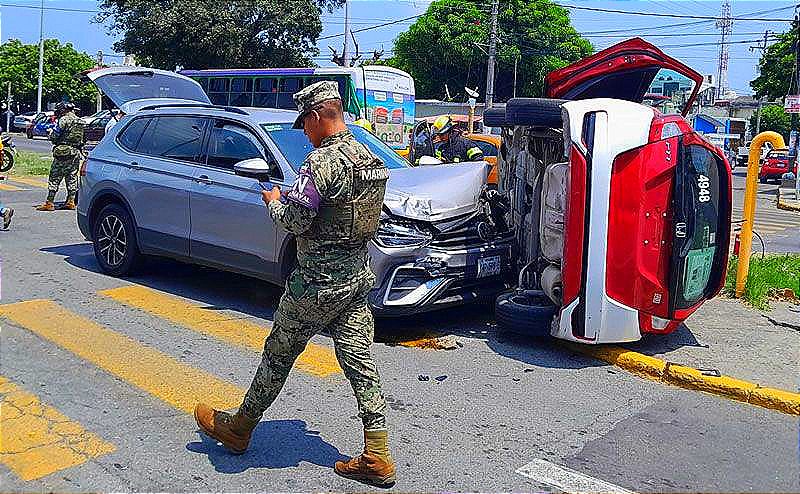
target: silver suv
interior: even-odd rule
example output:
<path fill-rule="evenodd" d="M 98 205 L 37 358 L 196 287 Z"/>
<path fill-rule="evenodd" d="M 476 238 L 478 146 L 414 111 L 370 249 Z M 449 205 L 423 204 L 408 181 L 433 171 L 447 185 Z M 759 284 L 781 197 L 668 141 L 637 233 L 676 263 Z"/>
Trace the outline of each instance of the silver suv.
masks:
<path fill-rule="evenodd" d="M 104 69 L 92 79 L 117 105 L 130 111 L 92 150 L 82 168 L 77 212 L 79 229 L 93 244 L 99 267 L 109 275 L 126 276 L 144 255 L 163 256 L 244 274 L 280 284 L 294 267 L 295 245 L 293 237 L 273 224 L 262 201 L 261 189 L 273 183 L 285 190 L 294 182 L 298 168 L 312 148 L 301 130 L 290 129 L 297 112 L 211 106 L 200 89 L 192 98 L 169 88 L 171 78 L 179 82 L 171 87 L 193 87 L 194 82 L 177 74 L 150 69 L 128 69 Z M 369 299 L 375 314 L 390 316 L 426 311 L 496 294 L 507 286 L 506 279 L 512 270 L 511 253 L 512 236 L 502 223 L 502 207 L 485 188 L 487 169 L 485 162 L 414 168 L 362 127 L 351 126 L 351 131 L 391 168 L 380 229 L 370 247 L 372 268 L 379 280 Z"/>

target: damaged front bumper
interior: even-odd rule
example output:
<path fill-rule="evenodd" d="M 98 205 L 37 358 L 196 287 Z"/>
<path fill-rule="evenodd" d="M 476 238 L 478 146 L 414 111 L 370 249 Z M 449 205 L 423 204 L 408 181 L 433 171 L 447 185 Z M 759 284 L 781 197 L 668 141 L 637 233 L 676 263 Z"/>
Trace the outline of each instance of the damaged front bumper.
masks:
<path fill-rule="evenodd" d="M 511 287 L 514 281 L 514 266 L 512 254 L 513 236 L 509 234 L 477 245 L 461 244 L 435 239 L 426 246 L 405 248 L 384 247 L 372 242 L 370 247 L 371 267 L 377 278 L 376 287 L 370 292 L 368 300 L 374 315 L 388 317 L 421 313 L 480 300 L 492 298 L 502 291 Z"/>

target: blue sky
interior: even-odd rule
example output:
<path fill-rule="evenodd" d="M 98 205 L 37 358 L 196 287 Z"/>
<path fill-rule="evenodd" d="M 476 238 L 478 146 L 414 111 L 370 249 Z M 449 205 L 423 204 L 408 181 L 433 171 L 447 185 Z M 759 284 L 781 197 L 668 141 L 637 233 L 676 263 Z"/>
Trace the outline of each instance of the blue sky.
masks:
<path fill-rule="evenodd" d="M 707 45 L 686 47 L 677 45 L 718 42 L 718 32 L 713 21 L 700 22 L 687 19 L 637 16 L 576 10 L 571 10 L 572 24 L 599 49 L 635 35 L 640 35 L 704 74 L 717 72 L 718 46 Z M 45 7 L 89 11 L 83 12 L 46 10 L 44 25 L 45 36 L 57 38 L 64 42 L 70 42 L 80 50 L 93 54 L 100 50 L 110 54 L 114 38 L 107 35 L 105 27 L 91 22 L 97 6 L 97 0 L 45 0 Z M 789 22 L 736 21 L 733 27 L 733 40 L 738 42 L 730 46 L 729 85 L 740 94 L 749 94 L 749 81 L 755 77 L 758 52 L 750 52 L 751 41 L 763 37 L 764 31 L 782 32 L 789 28 Z M 561 0 L 565 4 L 587 7 L 668 14 L 709 16 L 719 15 L 721 2 L 717 0 Z M 383 22 L 417 15 L 425 11 L 430 0 L 353 0 L 350 7 L 351 29 L 355 30 Z M 0 0 L 0 13 L 2 17 L 2 39 L 17 38 L 30 43 L 37 42 L 39 33 L 39 10 L 21 6 L 39 6 L 38 0 Z M 790 19 L 793 15 L 792 2 L 777 0 L 731 0 L 733 15 L 742 17 L 746 14 L 786 7 L 783 11 L 752 16 Z M 377 29 L 365 31 L 357 34 L 362 51 L 384 48 L 387 53 L 391 51 L 393 39 L 414 21 L 409 21 Z M 321 37 L 337 35 L 343 31 L 343 10 L 323 15 L 324 28 Z M 318 42 L 322 57 L 329 55 L 328 44 L 341 50 L 342 36 Z M 327 58 L 321 58 L 316 62 L 325 66 Z M 665 27 L 685 23 L 694 24 Z"/>

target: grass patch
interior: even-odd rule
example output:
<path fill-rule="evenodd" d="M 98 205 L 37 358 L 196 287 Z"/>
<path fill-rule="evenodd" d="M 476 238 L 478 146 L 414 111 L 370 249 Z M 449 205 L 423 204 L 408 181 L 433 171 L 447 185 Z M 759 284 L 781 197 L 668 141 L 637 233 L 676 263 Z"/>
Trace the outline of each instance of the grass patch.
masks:
<path fill-rule="evenodd" d="M 16 157 L 15 165 L 12 171 L 13 174 L 22 175 L 48 175 L 52 161 L 52 158 L 48 156 L 44 156 L 30 151 L 18 151 Z"/>
<path fill-rule="evenodd" d="M 764 310 L 769 309 L 769 301 L 778 295 L 779 290 L 789 289 L 793 290 L 796 296 L 800 296 L 800 255 L 795 254 L 769 255 L 762 258 L 752 255 L 748 275 L 742 299 L 757 309 Z M 731 257 L 729 264 L 724 291 L 731 296 L 735 295 L 736 273 L 738 262 L 738 257 Z"/>

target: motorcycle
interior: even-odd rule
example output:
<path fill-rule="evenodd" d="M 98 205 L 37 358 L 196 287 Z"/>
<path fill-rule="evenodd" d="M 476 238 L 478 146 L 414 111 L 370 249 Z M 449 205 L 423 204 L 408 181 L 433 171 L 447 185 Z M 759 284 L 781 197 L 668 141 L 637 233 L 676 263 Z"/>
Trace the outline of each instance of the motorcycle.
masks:
<path fill-rule="evenodd" d="M 17 151 L 12 140 L 12 135 L 6 134 L 0 138 L 0 172 L 7 172 L 13 167 Z"/>

